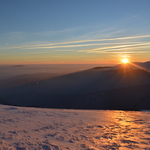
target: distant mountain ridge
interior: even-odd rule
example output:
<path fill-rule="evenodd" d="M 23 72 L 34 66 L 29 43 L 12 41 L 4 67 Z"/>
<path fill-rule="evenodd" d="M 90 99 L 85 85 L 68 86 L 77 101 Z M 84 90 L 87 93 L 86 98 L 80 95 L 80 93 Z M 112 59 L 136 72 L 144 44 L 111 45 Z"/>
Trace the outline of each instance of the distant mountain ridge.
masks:
<path fill-rule="evenodd" d="M 147 69 L 150 70 L 150 61 L 148 61 L 143 63 L 137 62 L 133 63 L 137 65 L 138 65 Z"/>
<path fill-rule="evenodd" d="M 150 109 L 150 73 L 146 70 L 150 69 L 150 62 L 146 62 L 144 63 L 135 63 L 136 65 L 122 65 L 122 64 L 112 67 L 98 67 L 91 69 L 74 73 L 69 74 L 56 77 L 49 79 L 43 80 L 37 83 L 37 82 L 32 83 L 0 91 L 0 96 L 3 100 L 9 104 L 23 106 L 45 107 L 52 108 L 66 108 L 89 109 L 124 109 L 131 110 L 146 109 Z M 138 64 L 140 67 L 135 67 Z M 146 68 L 145 70 L 141 68 L 142 67 Z"/>

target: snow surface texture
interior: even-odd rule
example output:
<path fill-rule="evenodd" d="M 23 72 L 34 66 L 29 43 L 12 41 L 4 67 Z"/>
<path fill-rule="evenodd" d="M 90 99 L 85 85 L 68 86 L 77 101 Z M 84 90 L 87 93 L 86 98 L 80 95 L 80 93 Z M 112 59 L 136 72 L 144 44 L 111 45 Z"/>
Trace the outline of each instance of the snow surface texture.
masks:
<path fill-rule="evenodd" d="M 0 150 L 128 150 L 132 149 L 136 150 L 139 149 L 150 150 L 150 112 L 122 111 L 84 110 L 70 110 L 50 109 L 30 108 L 6 106 L 0 105 Z"/>

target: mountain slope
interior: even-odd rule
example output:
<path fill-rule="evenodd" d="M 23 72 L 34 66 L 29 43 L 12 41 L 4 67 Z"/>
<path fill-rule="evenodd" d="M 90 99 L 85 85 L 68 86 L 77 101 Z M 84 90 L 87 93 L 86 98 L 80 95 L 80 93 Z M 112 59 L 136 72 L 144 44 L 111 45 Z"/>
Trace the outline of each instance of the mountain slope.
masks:
<path fill-rule="evenodd" d="M 143 85 L 150 83 L 149 73 L 145 71 L 138 68 L 134 69 L 129 67 L 124 70 L 122 66 L 118 66 L 120 67 L 118 68 L 113 67 L 109 69 L 93 69 L 79 72 L 61 76 L 50 79 L 45 80 L 33 83 L 18 87 L 3 91 L 4 92 L 11 94 L 24 93 L 45 93 L 58 95 L 61 94 L 86 94 L 101 91 L 109 90 L 117 88 L 134 86 L 137 85 Z"/>
<path fill-rule="evenodd" d="M 1 80 L 0 81 L 0 89 L 6 89 L 19 86 L 35 82 L 37 82 L 48 79 L 58 76 L 59 76 L 63 74 L 58 74 L 54 73 L 56 74 L 52 73 L 54 74 L 46 73 L 38 73 L 34 74 L 28 74 L 18 75 L 14 77 L 9 78 Z"/>
<path fill-rule="evenodd" d="M 144 110 L 147 103 L 149 109 L 149 100 L 150 78 L 150 73 L 144 69 L 140 69 L 142 68 L 130 65 L 125 66 L 123 65 L 119 65 L 114 67 L 101 69 L 96 68 L 88 70 L 70 74 L 57 77 L 30 84 L 1 91 L 0 97 L 6 101 L 10 104 L 14 105 L 27 106 L 45 107 L 62 108 L 73 108 L 108 109 L 140 109 L 140 102 L 143 101 L 142 105 Z M 144 95 L 141 96 L 140 92 Z M 149 64 L 150 62 L 146 63 Z"/>

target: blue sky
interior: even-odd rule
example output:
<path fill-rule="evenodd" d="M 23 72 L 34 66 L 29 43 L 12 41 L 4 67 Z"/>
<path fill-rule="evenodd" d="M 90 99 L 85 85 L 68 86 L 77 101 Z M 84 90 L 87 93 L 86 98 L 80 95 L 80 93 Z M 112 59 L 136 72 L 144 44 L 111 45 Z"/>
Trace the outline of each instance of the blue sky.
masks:
<path fill-rule="evenodd" d="M 129 57 L 133 61 L 148 61 L 150 57 L 150 18 L 150 1 L 148 0 L 62 0 L 5 0 L 0 0 L 0 17 L 1 21 L 0 26 L 0 64 L 48 64 L 68 64 L 85 63 L 112 64 L 119 63 L 120 58 L 125 57 Z"/>

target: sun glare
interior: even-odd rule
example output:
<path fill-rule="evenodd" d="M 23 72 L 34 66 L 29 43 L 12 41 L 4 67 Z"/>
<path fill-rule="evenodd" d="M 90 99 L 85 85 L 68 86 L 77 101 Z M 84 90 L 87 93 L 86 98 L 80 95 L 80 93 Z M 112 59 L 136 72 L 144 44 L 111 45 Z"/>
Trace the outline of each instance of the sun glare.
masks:
<path fill-rule="evenodd" d="M 126 58 L 124 58 L 121 60 L 123 64 L 125 64 L 129 63 L 129 60 Z"/>

